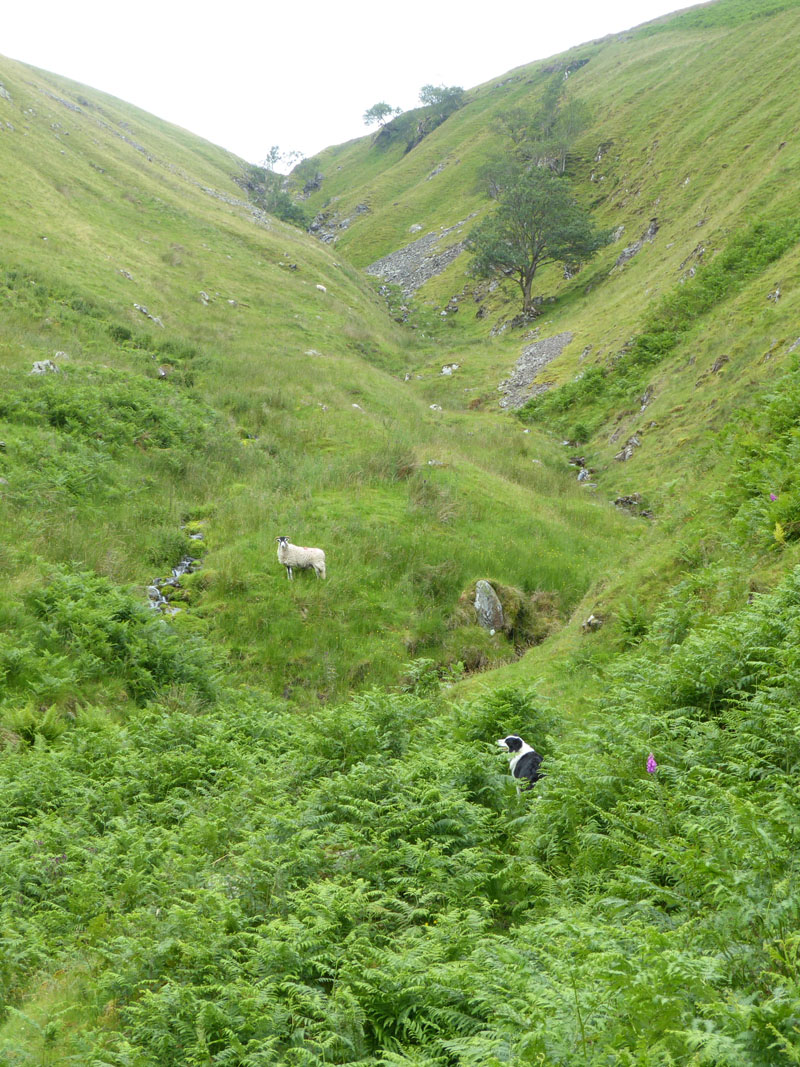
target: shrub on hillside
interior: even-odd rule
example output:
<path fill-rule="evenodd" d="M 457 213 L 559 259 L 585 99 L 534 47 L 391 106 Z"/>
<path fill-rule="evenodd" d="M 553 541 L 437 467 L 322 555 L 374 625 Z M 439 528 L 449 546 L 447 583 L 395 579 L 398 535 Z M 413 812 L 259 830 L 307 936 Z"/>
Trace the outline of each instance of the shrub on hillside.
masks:
<path fill-rule="evenodd" d="M 548 708 L 540 695 L 532 688 L 523 689 L 510 686 L 504 686 L 494 690 L 489 690 L 464 705 L 460 710 L 456 732 L 458 737 L 466 742 L 481 742 L 492 744 L 498 738 L 514 734 L 521 736 L 544 754 L 543 739 L 555 731 L 559 721 L 553 710 Z"/>
<path fill-rule="evenodd" d="M 196 638 L 180 634 L 141 600 L 102 577 L 90 573 L 64 569 L 56 572 L 48 583 L 32 591 L 27 598 L 27 613 L 18 620 L 17 634 L 0 637 L 0 706 L 10 712 L 5 726 L 15 732 L 21 705 L 32 697 L 45 707 L 52 702 L 68 708 L 86 700 L 91 694 L 110 686 L 117 696 L 121 688 L 137 703 L 142 704 L 172 686 L 185 686 L 203 705 L 215 700 L 218 683 L 218 667 L 208 649 Z"/>
<path fill-rule="evenodd" d="M 773 384 L 761 402 L 737 413 L 721 433 L 721 444 L 726 456 L 733 459 L 732 476 L 716 497 L 726 516 L 733 515 L 732 528 L 740 540 L 755 543 L 762 547 L 775 547 L 800 538 L 800 494 L 794 473 L 800 460 L 800 437 L 797 428 L 800 423 L 800 360 L 794 357 L 790 369 Z"/>
<path fill-rule="evenodd" d="M 288 191 L 288 180 L 285 176 L 270 168 L 253 165 L 247 165 L 240 176 L 234 178 L 256 207 L 290 224 L 303 229 L 307 226 L 309 221 L 303 208 L 293 199 Z M 275 166 L 280 160 L 274 156 L 271 160 Z"/>
<path fill-rule="evenodd" d="M 78 656 L 88 672 L 109 672 L 122 678 L 135 700 L 141 702 L 150 699 L 161 689 L 174 684 L 186 684 L 195 689 L 204 701 L 213 700 L 216 691 L 217 670 L 209 651 L 196 639 L 177 633 L 168 623 L 127 591 L 115 586 L 107 579 L 83 572 L 60 572 L 31 600 L 34 611 L 51 633 L 55 632 L 63 643 Z"/>
<path fill-rule="evenodd" d="M 428 85 L 422 86 L 419 96 L 422 107 L 403 112 L 398 109 L 388 108 L 388 105 L 375 105 L 383 109 L 380 119 L 376 117 L 373 121 L 381 121 L 381 126 L 372 143 L 378 148 L 385 149 L 398 142 L 405 141 L 405 154 L 410 151 L 465 103 L 464 91 L 460 86 Z"/>
<path fill-rule="evenodd" d="M 203 447 L 218 424 L 218 416 L 202 402 L 173 390 L 154 380 L 128 376 L 102 368 L 94 368 L 90 371 L 75 371 L 28 381 L 23 386 L 0 397 L 0 418 L 27 425 L 41 423 L 82 440 L 114 447 L 134 444 L 141 449 L 178 447 L 191 449 Z"/>

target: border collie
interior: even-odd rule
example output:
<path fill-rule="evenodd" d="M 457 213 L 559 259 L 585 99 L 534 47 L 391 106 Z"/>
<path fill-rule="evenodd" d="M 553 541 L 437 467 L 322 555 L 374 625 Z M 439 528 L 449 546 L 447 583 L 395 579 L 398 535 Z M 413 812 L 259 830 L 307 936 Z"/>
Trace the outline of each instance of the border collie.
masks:
<path fill-rule="evenodd" d="M 528 784 L 524 788 L 528 791 L 542 776 L 539 770 L 543 757 L 516 735 L 510 735 L 502 739 L 497 740 L 496 744 L 511 755 L 509 763 L 510 771 L 515 779 L 526 779 Z"/>

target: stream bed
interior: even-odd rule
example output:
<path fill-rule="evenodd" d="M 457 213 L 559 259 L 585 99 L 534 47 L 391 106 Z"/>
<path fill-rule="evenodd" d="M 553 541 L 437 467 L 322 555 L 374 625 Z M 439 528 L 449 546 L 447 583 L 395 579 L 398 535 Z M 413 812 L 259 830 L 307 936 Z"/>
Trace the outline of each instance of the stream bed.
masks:
<path fill-rule="evenodd" d="M 183 610 L 178 606 L 170 603 L 170 592 L 181 588 L 180 579 L 183 575 L 194 572 L 200 568 L 202 563 L 199 558 L 186 555 L 172 569 L 170 575 L 154 579 L 147 589 L 147 596 L 150 607 L 162 614 L 172 616 Z M 189 535 L 190 540 L 203 541 L 203 533 L 194 533 Z"/>

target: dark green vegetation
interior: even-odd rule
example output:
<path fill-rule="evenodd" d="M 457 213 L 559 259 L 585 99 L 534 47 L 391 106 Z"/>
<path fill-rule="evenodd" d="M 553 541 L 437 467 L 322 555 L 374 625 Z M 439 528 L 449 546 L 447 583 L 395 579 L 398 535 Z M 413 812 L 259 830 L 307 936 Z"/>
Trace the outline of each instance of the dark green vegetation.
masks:
<path fill-rule="evenodd" d="M 510 175 L 500 192 L 497 209 L 471 232 L 466 244 L 473 256 L 472 271 L 477 277 L 501 279 L 510 276 L 516 279 L 522 295 L 522 313 L 532 311 L 532 285 L 538 269 L 548 263 L 562 263 L 565 268 L 576 267 L 592 257 L 610 238 L 597 230 L 588 215 L 573 198 L 565 179 L 546 169 L 535 166 L 529 170 Z"/>
<path fill-rule="evenodd" d="M 363 119 L 366 125 L 380 124 L 380 128 L 372 143 L 375 148 L 384 151 L 391 146 L 404 143 L 404 152 L 409 152 L 464 104 L 464 90 L 460 87 L 428 84 L 422 87 L 418 96 L 422 107 L 403 112 L 400 108 L 393 108 L 383 102 L 374 105 L 365 112 Z"/>
<path fill-rule="evenodd" d="M 498 156 L 486 163 L 482 177 L 497 207 L 471 231 L 465 243 L 472 256 L 470 271 L 474 276 L 499 282 L 508 277 L 515 278 L 522 295 L 522 316 L 531 317 L 533 310 L 532 286 L 537 270 L 549 263 L 562 265 L 565 277 L 571 277 L 602 247 L 610 242 L 613 234 L 599 230 L 587 210 L 576 199 L 565 176 L 568 156 L 579 134 L 589 125 L 590 108 L 577 96 L 566 100 L 564 71 L 556 71 L 543 89 L 541 100 L 534 109 L 517 106 L 499 116 L 508 136 Z"/>
<path fill-rule="evenodd" d="M 334 147 L 301 168 L 299 212 L 348 221 L 332 247 L 265 213 L 269 174 L 102 94 L 4 60 L 0 64 L 0 550 L 0 1065 L 493 1067 L 528 1064 L 599 1067 L 790 1067 L 800 1061 L 797 823 L 800 584 L 800 325 L 799 104 L 793 77 L 800 40 L 797 3 L 720 1 L 528 67 L 466 93 L 439 124 Z M 577 199 L 617 239 L 572 277 L 543 266 L 538 319 L 515 329 L 516 285 L 476 285 L 462 251 L 410 296 L 390 288 L 392 312 L 360 268 L 434 230 L 460 243 L 491 209 L 482 180 L 521 115 L 519 143 L 531 159 L 568 114 L 574 118 L 561 160 Z M 570 334 L 537 378 L 546 388 L 516 416 L 499 408 L 497 388 L 527 346 Z M 544 754 L 546 775 L 533 793 L 517 795 L 493 739 L 517 731 Z M 286 578 L 274 552 L 277 534 L 326 548 L 329 579 Z M 478 578 L 491 579 L 509 609 L 506 629 L 492 635 L 475 624 L 470 604 Z M 199 569 L 161 586 L 177 615 L 150 608 L 146 588 L 186 556 L 202 557 Z M 600 630 L 581 630 L 590 612 L 605 620 Z"/>
<path fill-rule="evenodd" d="M 564 70 L 556 70 L 543 90 L 540 99 L 535 102 L 518 105 L 501 114 L 501 122 L 507 133 L 509 140 L 498 157 L 487 165 L 488 175 L 493 185 L 498 184 L 493 176 L 498 172 L 502 174 L 510 159 L 519 164 L 545 166 L 558 175 L 565 175 L 569 155 L 579 135 L 591 124 L 591 110 L 585 101 L 571 94 L 567 96 L 567 82 Z"/>

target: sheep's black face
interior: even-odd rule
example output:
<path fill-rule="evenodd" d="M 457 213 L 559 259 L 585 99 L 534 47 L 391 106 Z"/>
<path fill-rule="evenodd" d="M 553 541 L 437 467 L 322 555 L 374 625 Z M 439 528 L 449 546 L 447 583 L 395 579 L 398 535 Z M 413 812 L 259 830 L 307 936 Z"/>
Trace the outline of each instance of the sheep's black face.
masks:
<path fill-rule="evenodd" d="M 519 752 L 524 743 L 520 737 L 516 735 L 510 735 L 502 739 L 500 739 L 495 743 L 507 752 Z"/>
<path fill-rule="evenodd" d="M 279 546 L 286 546 L 289 541 L 288 537 L 282 536 L 278 536 L 280 537 L 276 537 L 276 540 L 279 544 Z"/>

